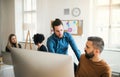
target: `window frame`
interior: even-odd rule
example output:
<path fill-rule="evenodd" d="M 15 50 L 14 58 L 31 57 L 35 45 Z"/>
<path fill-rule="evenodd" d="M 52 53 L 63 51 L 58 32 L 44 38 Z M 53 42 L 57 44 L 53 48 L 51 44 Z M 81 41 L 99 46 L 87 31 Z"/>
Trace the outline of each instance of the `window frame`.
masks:
<path fill-rule="evenodd" d="M 113 39 L 114 38 L 113 35 L 116 36 L 117 36 L 117 32 L 116 35 L 112 34 L 113 33 L 112 29 L 113 30 L 117 28 L 118 29 L 119 27 L 118 33 L 119 31 L 118 35 L 120 33 L 119 29 L 120 31 L 120 24 L 119 22 L 117 26 L 112 26 L 114 25 L 113 22 L 115 20 L 112 20 L 113 18 L 112 19 L 113 15 L 112 16 L 113 11 L 112 13 L 113 9 L 118 9 L 118 13 L 120 10 L 120 6 L 119 8 L 120 3 L 116 4 L 112 4 L 112 0 L 109 0 L 109 5 L 99 5 L 98 7 L 96 1 L 98 0 L 94 0 L 93 3 L 94 10 L 93 11 L 94 15 L 93 13 L 94 16 L 91 17 L 95 17 L 93 19 L 94 22 L 93 23 L 94 27 L 92 28 L 95 29 L 91 31 L 95 31 L 92 33 L 97 36 L 99 36 L 103 38 L 104 38 L 105 44 L 105 48 L 120 49 L 120 44 L 118 43 L 117 42 L 118 41 Z M 98 22 L 96 21 L 100 20 L 96 18 L 97 16 L 97 15 L 96 11 L 100 9 L 101 7 L 102 11 L 104 7 L 105 8 L 108 10 L 108 15 L 109 13 L 108 18 L 108 23 L 104 25 L 108 25 L 107 26 L 103 26 L 104 24 L 104 22 L 102 26 L 98 26 L 100 25 L 96 23 Z M 101 29 L 101 30 L 104 29 L 105 31 L 109 31 L 105 34 L 103 34 L 97 31 Z M 113 43 L 112 40 L 116 41 L 116 42 L 116 43 Z M 106 35 L 108 35 L 106 39 L 105 40 Z M 120 37 L 116 37 L 116 39 L 118 38 Z M 119 19 L 118 22 L 120 21 Z M 120 16 L 119 14 L 118 16 Z"/>
<path fill-rule="evenodd" d="M 37 0 L 23 0 L 23 41 L 25 41 L 28 33 L 28 31 L 30 32 L 30 39 L 29 39 L 28 42 L 30 39 L 32 39 L 32 36 L 37 32 L 37 2 L 36 2 Z M 27 4 L 30 3 L 29 6 L 31 7 L 29 8 L 28 5 L 26 5 Z M 25 1 L 26 1 L 26 4 L 25 4 Z M 31 1 L 31 3 L 29 1 Z M 34 5 L 33 3 L 35 3 Z M 28 3 L 27 2 L 28 1 Z M 35 1 L 33 2 L 33 1 Z M 27 14 L 25 15 L 25 14 Z M 31 5 L 30 5 L 31 4 Z"/>

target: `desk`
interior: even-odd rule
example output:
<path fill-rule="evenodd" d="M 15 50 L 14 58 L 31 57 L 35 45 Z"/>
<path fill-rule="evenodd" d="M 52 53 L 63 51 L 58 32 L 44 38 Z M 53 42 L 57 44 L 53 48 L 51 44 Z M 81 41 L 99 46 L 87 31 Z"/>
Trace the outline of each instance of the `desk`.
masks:
<path fill-rule="evenodd" d="M 120 77 L 120 73 L 118 72 L 114 72 L 113 70 L 112 75 L 114 77 L 115 76 L 116 77 Z"/>
<path fill-rule="evenodd" d="M 111 65 L 110 65 L 112 70 L 112 74 L 118 77 L 120 77 L 120 65 L 113 64 Z"/>
<path fill-rule="evenodd" d="M 14 74 L 13 66 L 12 65 L 0 64 L 0 77 L 15 77 Z"/>

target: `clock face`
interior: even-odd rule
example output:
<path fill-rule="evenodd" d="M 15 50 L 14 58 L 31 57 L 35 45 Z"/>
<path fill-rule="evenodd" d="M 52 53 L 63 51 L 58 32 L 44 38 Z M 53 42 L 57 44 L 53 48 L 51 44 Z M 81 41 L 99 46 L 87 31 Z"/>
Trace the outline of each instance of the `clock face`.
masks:
<path fill-rule="evenodd" d="M 72 11 L 72 15 L 76 17 L 79 16 L 81 12 L 79 8 L 73 8 Z"/>

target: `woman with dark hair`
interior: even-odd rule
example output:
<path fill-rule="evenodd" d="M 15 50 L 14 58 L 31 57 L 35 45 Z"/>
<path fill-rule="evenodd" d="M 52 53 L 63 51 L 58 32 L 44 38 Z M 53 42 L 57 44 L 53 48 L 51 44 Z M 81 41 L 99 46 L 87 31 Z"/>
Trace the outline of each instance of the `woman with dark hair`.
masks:
<path fill-rule="evenodd" d="M 44 44 L 43 46 L 43 42 L 45 38 L 43 34 L 40 34 L 38 33 L 33 36 L 33 40 L 36 46 L 37 44 L 38 48 L 37 50 L 40 51 L 46 51 L 47 53 L 47 48 L 46 48 Z"/>
<path fill-rule="evenodd" d="M 8 40 L 6 48 L 6 52 L 11 52 L 10 49 L 12 47 L 19 48 L 23 48 L 21 46 L 17 41 L 16 35 L 14 34 L 10 34 Z"/>

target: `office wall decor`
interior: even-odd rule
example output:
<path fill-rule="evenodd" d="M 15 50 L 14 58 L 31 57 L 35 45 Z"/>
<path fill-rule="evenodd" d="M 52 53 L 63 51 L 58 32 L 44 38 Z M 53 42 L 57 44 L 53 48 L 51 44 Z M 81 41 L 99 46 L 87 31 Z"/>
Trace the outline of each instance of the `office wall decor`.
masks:
<path fill-rule="evenodd" d="M 73 35 L 82 35 L 83 31 L 82 27 L 83 29 L 83 20 L 62 20 L 63 24 L 63 25 L 65 32 L 68 32 Z M 53 29 L 51 27 L 51 33 L 53 33 Z M 51 22 L 52 22 L 52 21 L 51 20 Z"/>
<path fill-rule="evenodd" d="M 72 10 L 72 14 L 74 17 L 78 17 L 81 13 L 81 12 L 80 8 L 73 8 Z"/>

